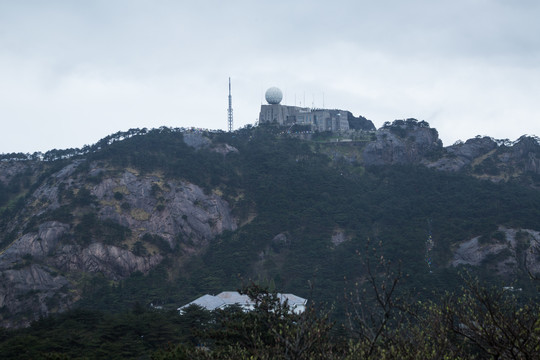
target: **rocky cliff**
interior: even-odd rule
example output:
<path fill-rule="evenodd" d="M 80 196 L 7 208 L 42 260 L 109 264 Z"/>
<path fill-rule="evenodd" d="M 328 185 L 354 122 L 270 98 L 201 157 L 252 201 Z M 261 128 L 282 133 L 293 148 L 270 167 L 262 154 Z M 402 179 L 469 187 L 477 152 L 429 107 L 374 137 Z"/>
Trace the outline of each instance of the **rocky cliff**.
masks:
<path fill-rule="evenodd" d="M 216 235 L 226 230 L 232 231 L 237 228 L 237 220 L 232 216 L 229 204 L 215 193 L 208 193 L 195 184 L 183 180 L 167 178 L 158 173 L 143 175 L 134 170 L 118 169 L 103 163 L 74 160 L 49 176 L 26 197 L 24 207 L 10 219 L 3 219 L 9 236 L 5 236 L 0 259 L 0 276 L 2 283 L 0 290 L 0 326 L 23 326 L 41 316 L 67 309 L 81 297 L 83 279 L 94 274 L 115 281 L 137 272 L 146 273 L 157 265 L 170 253 L 189 255 L 201 252 Z M 2 163 L 0 181 L 7 183 L 19 173 L 36 171 L 30 162 Z"/>
<path fill-rule="evenodd" d="M 391 124 L 387 124 L 376 132 L 376 140 L 367 144 L 362 154 L 363 162 L 368 165 L 418 164 L 425 160 L 439 155 L 442 150 L 442 142 L 438 137 L 438 132 L 432 128 L 425 122 L 419 122 L 414 119 L 398 120 Z"/>
<path fill-rule="evenodd" d="M 200 280 L 214 286 L 250 267 L 264 275 L 290 268 L 283 276 L 294 283 L 297 270 L 286 262 L 303 243 L 302 254 L 330 259 L 338 252 L 345 260 L 357 239 L 379 236 L 388 216 L 407 228 L 409 213 L 416 213 L 416 226 L 423 226 L 432 209 L 430 204 L 442 193 L 454 195 L 459 188 L 449 190 L 447 184 L 429 186 L 413 178 L 414 196 L 399 207 L 395 198 L 410 190 L 387 174 L 370 173 L 372 167 L 399 165 L 396 169 L 410 169 L 402 173 L 414 177 L 417 168 L 405 165 L 425 166 L 442 172 L 423 169 L 428 173 L 456 173 L 502 183 L 513 181 L 540 189 L 540 144 L 535 137 L 523 137 L 514 142 L 479 137 L 444 148 L 436 131 L 423 121 L 408 119 L 385 124 L 381 129 L 345 141 L 330 139 L 307 142 L 270 129 L 244 129 L 232 134 L 217 133 L 209 136 L 197 131 L 180 132 L 163 129 L 152 131 L 132 131 L 129 138 L 104 141 L 87 153 L 77 152 L 72 157 L 52 156 L 51 160 L 0 160 L 0 224 L 0 326 L 23 326 L 42 316 L 68 309 L 84 296 L 87 285 L 97 278 L 116 285 L 134 274 L 147 274 L 167 263 L 166 275 L 182 272 L 186 263 L 218 248 L 208 259 L 230 269 L 214 268 Z M 534 224 L 501 227 L 498 233 L 482 237 L 467 232 L 471 227 L 469 213 L 464 211 L 454 223 L 465 229 L 459 239 L 445 239 L 450 261 L 443 266 L 461 265 L 490 267 L 494 273 L 507 277 L 526 262 L 532 271 L 540 272 L 540 262 L 526 254 L 537 251 L 539 238 Z M 493 203 L 505 209 L 516 208 L 511 198 L 516 192 L 510 192 Z M 519 224 L 521 215 L 508 214 L 494 224 L 484 219 L 483 229 L 503 224 L 508 218 Z M 428 201 L 422 198 L 421 187 L 433 188 Z M 225 264 L 225 259 L 243 259 L 247 264 Z M 453 197 L 446 202 L 456 210 L 463 205 L 453 203 Z M 438 223 L 443 225 L 452 214 L 444 214 Z M 260 219 L 259 207 L 264 209 L 266 218 Z M 473 203 L 476 216 L 482 215 Z"/>
<path fill-rule="evenodd" d="M 437 160 L 427 164 L 429 167 L 433 167 L 445 171 L 459 171 L 471 164 L 477 159 L 482 156 L 489 153 L 497 148 L 497 143 L 492 139 L 488 137 L 477 137 L 466 141 L 465 143 L 459 143 L 445 148 L 445 152 L 444 156 Z"/>
<path fill-rule="evenodd" d="M 513 142 L 506 140 L 498 140 L 488 137 L 477 136 L 464 142 L 459 142 L 451 146 L 443 147 L 436 129 L 430 128 L 428 123 L 411 119 L 397 120 L 392 123 L 387 123 L 375 132 L 376 139 L 365 146 L 360 157 L 364 165 L 386 165 L 405 164 L 422 165 L 443 171 L 464 173 L 496 182 L 513 180 L 525 183 L 529 186 L 536 188 L 540 188 L 540 183 L 537 177 L 540 173 L 540 139 L 529 136 L 523 136 Z"/>
<path fill-rule="evenodd" d="M 520 267 L 524 267 L 532 274 L 540 274 L 540 232 L 528 229 L 513 229 L 500 226 L 497 231 L 489 235 L 476 237 L 466 240 L 459 244 L 455 250 L 451 266 L 467 265 L 475 267 L 484 266 L 490 271 L 507 279 L 512 279 L 512 277 Z"/>

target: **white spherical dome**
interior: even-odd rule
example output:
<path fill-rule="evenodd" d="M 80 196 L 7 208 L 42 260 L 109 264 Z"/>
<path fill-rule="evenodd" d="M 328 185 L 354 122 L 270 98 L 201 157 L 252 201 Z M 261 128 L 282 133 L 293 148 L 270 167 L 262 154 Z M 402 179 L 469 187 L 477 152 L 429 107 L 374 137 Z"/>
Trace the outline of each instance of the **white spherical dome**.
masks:
<path fill-rule="evenodd" d="M 266 101 L 270 104 L 279 104 L 281 101 L 283 97 L 282 91 L 279 88 L 275 87 L 271 87 L 266 91 L 265 96 Z"/>

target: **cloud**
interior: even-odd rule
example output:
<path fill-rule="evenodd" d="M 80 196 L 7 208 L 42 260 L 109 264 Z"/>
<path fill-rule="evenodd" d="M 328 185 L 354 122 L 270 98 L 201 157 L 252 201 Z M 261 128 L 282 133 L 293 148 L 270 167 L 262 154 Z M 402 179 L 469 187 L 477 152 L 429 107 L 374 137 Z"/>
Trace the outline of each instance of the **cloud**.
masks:
<path fill-rule="evenodd" d="M 409 1 L 283 1 L 266 2 L 247 0 L 184 2 L 170 1 L 101 1 L 88 2 L 50 1 L 1 2 L 0 7 L 0 99 L 0 116 L 4 130 L 0 135 L 0 152 L 47 150 L 51 148 L 77 147 L 94 142 L 110 133 L 135 127 L 188 126 L 226 129 L 227 79 L 232 76 L 235 128 L 256 121 L 265 89 L 271 85 L 284 89 L 286 102 L 322 106 L 344 108 L 372 119 L 377 125 L 399 118 L 415 117 L 426 120 L 436 127 L 446 144 L 480 134 L 514 139 L 524 133 L 540 134 L 539 112 L 537 102 L 540 79 L 539 3 L 532 1 L 509 2 L 501 0 Z"/>

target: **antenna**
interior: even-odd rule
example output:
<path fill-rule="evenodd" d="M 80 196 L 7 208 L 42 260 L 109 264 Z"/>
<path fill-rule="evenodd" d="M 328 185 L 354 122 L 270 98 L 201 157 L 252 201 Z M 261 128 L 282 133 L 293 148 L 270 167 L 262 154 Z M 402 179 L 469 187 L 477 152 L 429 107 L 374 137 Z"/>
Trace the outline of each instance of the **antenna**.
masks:
<path fill-rule="evenodd" d="M 231 85 L 231 81 L 229 76 L 229 86 L 228 105 L 228 131 L 231 132 L 233 131 L 233 113 L 232 104 Z"/>

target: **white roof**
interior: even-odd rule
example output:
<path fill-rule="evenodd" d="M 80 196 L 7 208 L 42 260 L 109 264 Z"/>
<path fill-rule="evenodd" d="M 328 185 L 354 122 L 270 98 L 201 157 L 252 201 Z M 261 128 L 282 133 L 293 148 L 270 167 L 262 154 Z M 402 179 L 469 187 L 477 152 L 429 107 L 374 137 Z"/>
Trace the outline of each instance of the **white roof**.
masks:
<path fill-rule="evenodd" d="M 296 306 L 300 305 L 304 305 L 307 303 L 307 299 L 302 298 L 293 294 L 284 294 L 278 293 L 278 297 L 280 298 L 281 303 L 284 303 L 286 299 L 287 301 L 289 306 L 293 307 Z"/>
<path fill-rule="evenodd" d="M 252 306 L 254 302 L 250 299 L 248 295 L 242 295 L 235 291 L 224 291 L 226 292 L 222 292 L 219 294 L 215 296 L 219 298 L 224 302 L 225 305 L 231 305 L 235 304 L 243 306 Z"/>
<path fill-rule="evenodd" d="M 198 305 L 210 311 L 230 305 L 238 305 L 245 308 L 251 308 L 256 304 L 249 297 L 248 295 L 243 295 L 235 291 L 225 291 L 215 296 L 207 294 L 177 309 L 179 311 L 192 305 Z M 302 298 L 293 294 L 284 294 L 278 293 L 277 296 L 282 304 L 286 301 L 291 308 L 294 308 L 300 305 L 304 305 L 307 303 L 307 299 Z"/>
<path fill-rule="evenodd" d="M 186 308 L 192 305 L 197 305 L 202 307 L 208 310 L 215 310 L 215 309 L 220 307 L 220 306 L 224 305 L 224 301 L 218 297 L 207 294 L 203 296 L 177 309 L 178 310 L 182 310 L 180 309 Z"/>

